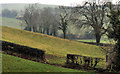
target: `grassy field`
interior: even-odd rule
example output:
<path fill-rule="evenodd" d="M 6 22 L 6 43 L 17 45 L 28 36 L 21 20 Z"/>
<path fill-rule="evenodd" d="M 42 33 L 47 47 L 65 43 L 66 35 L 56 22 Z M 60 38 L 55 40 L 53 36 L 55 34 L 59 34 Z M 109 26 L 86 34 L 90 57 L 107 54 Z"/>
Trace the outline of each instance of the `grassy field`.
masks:
<path fill-rule="evenodd" d="M 60 38 L 55 37 L 46 35 L 44 34 L 36 33 L 22 30 L 14 29 L 15 28 L 4 27 L 3 25 L 2 30 L 2 39 L 7 41 L 17 43 L 17 44 L 29 46 L 34 48 L 38 48 L 46 51 L 47 54 L 57 55 L 60 56 L 64 56 L 69 53 L 75 54 L 79 54 L 88 56 L 99 57 L 104 58 L 104 53 L 101 51 L 100 51 L 98 46 L 92 45 L 87 44 L 74 41 Z M 85 52 L 86 51 L 88 52 Z"/>
<path fill-rule="evenodd" d="M 82 72 L 84 71 L 69 69 L 60 67 L 48 65 L 48 64 L 39 63 L 28 60 L 27 60 L 13 56 L 4 54 L 2 54 L 2 66 L 3 64 L 2 68 L 3 72 Z"/>
<path fill-rule="evenodd" d="M 115 42 L 113 40 L 105 39 L 101 39 L 100 43 L 105 43 L 110 44 Z M 78 39 L 80 40 L 76 40 L 74 41 L 78 41 L 89 42 L 96 42 L 96 40 L 94 39 Z"/>
<path fill-rule="evenodd" d="M 66 59 L 66 55 L 69 54 L 75 54 L 82 55 L 86 56 L 95 57 L 105 58 L 105 53 L 100 50 L 100 47 L 93 45 L 91 45 L 87 44 L 74 41 L 60 38 L 55 37 L 46 35 L 44 34 L 37 33 L 21 30 L 16 29 L 3 26 L 2 27 L 2 40 L 8 41 L 11 42 L 18 44 L 27 46 L 35 48 L 38 48 L 46 51 L 46 57 L 48 62 L 52 64 L 61 64 L 61 65 L 65 64 Z M 105 66 L 105 62 L 103 62 L 98 65 L 102 67 Z"/>
<path fill-rule="evenodd" d="M 12 18 L 2 17 L 2 22 L 1 21 L 0 23 L 2 23 L 2 25 L 5 26 L 11 27 L 19 29 L 21 29 L 21 25 L 20 22 L 22 21 L 15 19 L 17 18 Z M 22 28 L 23 29 L 24 29 L 23 25 Z"/>
<path fill-rule="evenodd" d="M 22 28 L 21 28 L 21 24 L 19 23 L 23 22 L 15 18 L 2 17 L 2 22 L 0 21 L 0 25 L 2 23 L 3 27 L 4 26 L 13 27 L 11 28 L 22 29 L 22 31 L 25 27 L 24 28 L 25 24 L 24 22 L 24 26 L 22 23 Z M 68 30 L 67 31 L 73 34 L 79 34 L 84 35 L 84 34 L 86 30 L 87 29 L 85 29 L 81 31 L 80 29 L 75 29 L 77 28 L 73 25 L 68 25 Z M 60 30 L 57 32 L 60 34 L 64 33 Z M 9 5 L 8 4 L 8 6 L 9 6 Z"/>

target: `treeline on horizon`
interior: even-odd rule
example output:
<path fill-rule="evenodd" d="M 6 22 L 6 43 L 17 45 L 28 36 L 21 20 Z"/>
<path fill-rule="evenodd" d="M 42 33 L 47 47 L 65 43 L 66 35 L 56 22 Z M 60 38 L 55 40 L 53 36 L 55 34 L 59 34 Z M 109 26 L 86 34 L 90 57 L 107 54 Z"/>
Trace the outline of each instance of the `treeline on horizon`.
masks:
<path fill-rule="evenodd" d="M 110 12 L 109 7 L 110 9 L 110 2 L 103 2 L 103 3 L 99 5 L 95 2 L 84 2 L 86 3 L 82 6 L 70 7 L 63 6 L 59 6 L 54 8 L 49 7 L 45 7 L 41 9 L 39 6 L 39 4 L 30 4 L 29 6 L 25 7 L 25 8 L 18 16 L 18 13 L 13 10 L 4 9 L 2 15 L 5 17 L 11 17 L 8 15 L 9 16 L 5 16 L 6 12 L 8 13 L 8 11 L 17 15 L 13 15 L 16 16 L 16 18 L 22 20 L 23 24 L 25 23 L 26 26 L 25 26 L 24 30 L 26 30 L 41 33 L 54 36 L 65 38 L 72 39 L 80 39 L 78 38 L 85 39 L 96 39 L 96 43 L 100 43 L 100 40 L 102 36 L 106 34 L 107 29 L 110 27 L 109 23 L 110 21 L 108 17 L 107 16 Z M 83 29 L 84 31 L 84 34 L 80 35 L 77 33 L 71 33 L 72 28 L 70 28 L 68 27 L 72 25 L 75 29 L 82 29 L 79 33 L 81 33 Z M 118 5 L 113 5 L 111 6 L 115 8 Z M 61 34 L 60 32 L 61 30 Z"/>

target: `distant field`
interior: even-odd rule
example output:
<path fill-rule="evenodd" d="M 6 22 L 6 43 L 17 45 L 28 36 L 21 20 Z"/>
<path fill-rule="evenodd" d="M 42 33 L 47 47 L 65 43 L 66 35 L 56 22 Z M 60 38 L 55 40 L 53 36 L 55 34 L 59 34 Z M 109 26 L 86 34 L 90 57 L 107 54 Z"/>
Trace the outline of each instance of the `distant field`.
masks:
<path fill-rule="evenodd" d="M 69 69 L 60 67 L 48 65 L 48 64 L 39 63 L 28 60 L 27 60 L 13 56 L 4 54 L 2 54 L 2 68 L 3 72 L 82 72 L 84 71 Z"/>
<path fill-rule="evenodd" d="M 0 20 L 0 24 L 1 22 L 3 26 L 6 26 L 14 28 L 21 29 L 23 30 L 24 29 L 24 25 L 21 26 L 20 21 L 21 23 L 21 21 L 15 18 L 2 17 L 2 23 Z M 72 30 L 70 32 L 74 34 L 75 33 L 80 33 L 78 31 L 80 30 L 76 30 L 74 26 L 71 25 L 67 27 L 70 27 L 67 29 Z M 59 30 L 59 34 L 62 34 L 62 31 Z"/>
<path fill-rule="evenodd" d="M 2 17 L 2 25 L 5 26 L 11 27 L 19 29 L 23 29 L 24 29 L 23 25 L 22 28 L 21 28 L 21 24 L 19 23 L 22 21 L 15 19 L 17 18 L 12 18 Z M 1 22 L 0 21 L 0 23 L 1 23 Z"/>
<path fill-rule="evenodd" d="M 29 5 L 28 4 L 22 3 L 11 3 L 9 4 L 1 4 L 2 8 L 2 9 L 6 9 L 19 11 L 24 10 L 25 7 Z"/>
<path fill-rule="evenodd" d="M 46 51 L 46 57 L 48 62 L 52 64 L 59 64 L 64 65 L 66 60 L 66 55 L 69 54 L 75 54 L 87 56 L 94 57 L 98 57 L 106 59 L 105 58 L 105 52 L 104 52 L 99 49 L 101 48 L 95 45 L 92 45 L 79 42 L 66 39 L 59 38 L 51 36 L 46 35 L 44 34 L 36 33 L 28 31 L 20 30 L 12 28 L 2 26 L 2 40 L 8 41 L 11 42 L 18 44 L 27 46 L 35 48 L 41 49 L 45 51 Z M 99 65 L 101 66 L 105 66 L 105 62 L 102 62 L 103 63 Z"/>
<path fill-rule="evenodd" d="M 22 25 L 20 23 L 21 21 L 15 18 L 2 17 L 2 22 L 0 20 L 0 25 L 1 23 L 3 24 L 1 25 L 6 26 L 18 29 L 22 29 L 23 30 L 25 25 L 20 26 Z M 82 31 L 84 30 L 81 31 L 80 29 L 76 29 L 76 27 L 72 25 L 68 25 L 68 30 L 67 31 L 73 34 L 79 34 L 84 35 L 85 31 L 86 30 Z M 63 34 L 63 33 L 60 29 L 58 32 L 59 34 Z"/>
<path fill-rule="evenodd" d="M 115 42 L 113 40 L 105 39 L 101 39 L 100 43 L 105 43 L 110 44 Z M 89 42 L 96 42 L 96 40 L 94 39 L 78 39 L 80 40 L 76 40 L 74 41 L 78 41 Z"/>

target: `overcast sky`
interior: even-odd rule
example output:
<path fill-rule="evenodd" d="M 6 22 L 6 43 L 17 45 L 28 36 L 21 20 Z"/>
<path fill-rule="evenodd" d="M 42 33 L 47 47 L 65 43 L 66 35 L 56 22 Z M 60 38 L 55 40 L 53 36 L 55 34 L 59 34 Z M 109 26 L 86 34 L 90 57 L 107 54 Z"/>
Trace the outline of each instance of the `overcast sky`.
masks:
<path fill-rule="evenodd" d="M 58 5 L 62 5 L 69 6 L 77 4 L 82 4 L 87 0 L 0 0 L 0 3 L 38 3 L 45 4 Z M 111 1 L 115 4 L 117 1 L 120 1 L 120 0 L 110 0 Z M 96 0 L 96 1 L 97 1 L 98 0 Z"/>

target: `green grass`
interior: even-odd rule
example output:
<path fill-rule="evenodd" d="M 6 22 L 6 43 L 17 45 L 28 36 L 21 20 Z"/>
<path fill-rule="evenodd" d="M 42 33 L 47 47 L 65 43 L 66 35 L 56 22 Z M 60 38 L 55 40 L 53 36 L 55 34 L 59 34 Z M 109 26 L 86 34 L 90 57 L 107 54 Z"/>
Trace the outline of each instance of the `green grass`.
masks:
<path fill-rule="evenodd" d="M 101 39 L 100 43 L 103 43 L 110 44 L 115 42 L 113 40 L 105 39 Z M 89 42 L 96 42 L 96 40 L 94 39 L 78 39 L 80 40 L 76 40 L 74 41 L 78 41 Z"/>
<path fill-rule="evenodd" d="M 83 72 L 83 71 L 71 69 L 59 67 L 56 66 L 52 66 L 47 64 L 39 63 L 28 60 L 27 60 L 13 56 L 4 54 L 2 54 L 2 68 L 3 72 Z"/>
<path fill-rule="evenodd" d="M 96 46 L 97 45 L 92 45 L 83 43 L 70 40 L 59 38 L 51 36 L 46 35 L 44 34 L 36 33 L 28 31 L 20 30 L 16 29 L 3 26 L 2 27 L 2 40 L 8 41 L 11 42 L 18 44 L 27 46 L 35 48 L 41 49 L 45 51 L 46 51 L 46 58 L 49 63 L 54 64 L 59 64 L 64 65 L 66 60 L 66 55 L 69 54 L 75 54 L 87 56 L 92 57 L 96 57 L 105 58 L 105 53 L 100 50 L 100 47 Z M 102 63 L 104 64 L 100 64 L 100 66 L 105 66 L 105 62 Z"/>
<path fill-rule="evenodd" d="M 74 41 L 60 38 L 55 37 L 46 35 L 44 34 L 36 33 L 22 30 L 14 29 L 15 28 L 4 27 L 3 25 L 2 30 L 2 39 L 7 41 L 16 43 L 17 44 L 29 46 L 34 48 L 38 48 L 46 51 L 47 54 L 50 54 L 60 56 L 65 56 L 67 54 L 79 54 L 88 56 L 99 57 L 104 58 L 104 53 L 101 51 L 100 51 L 98 46 L 92 45 L 87 44 Z"/>

